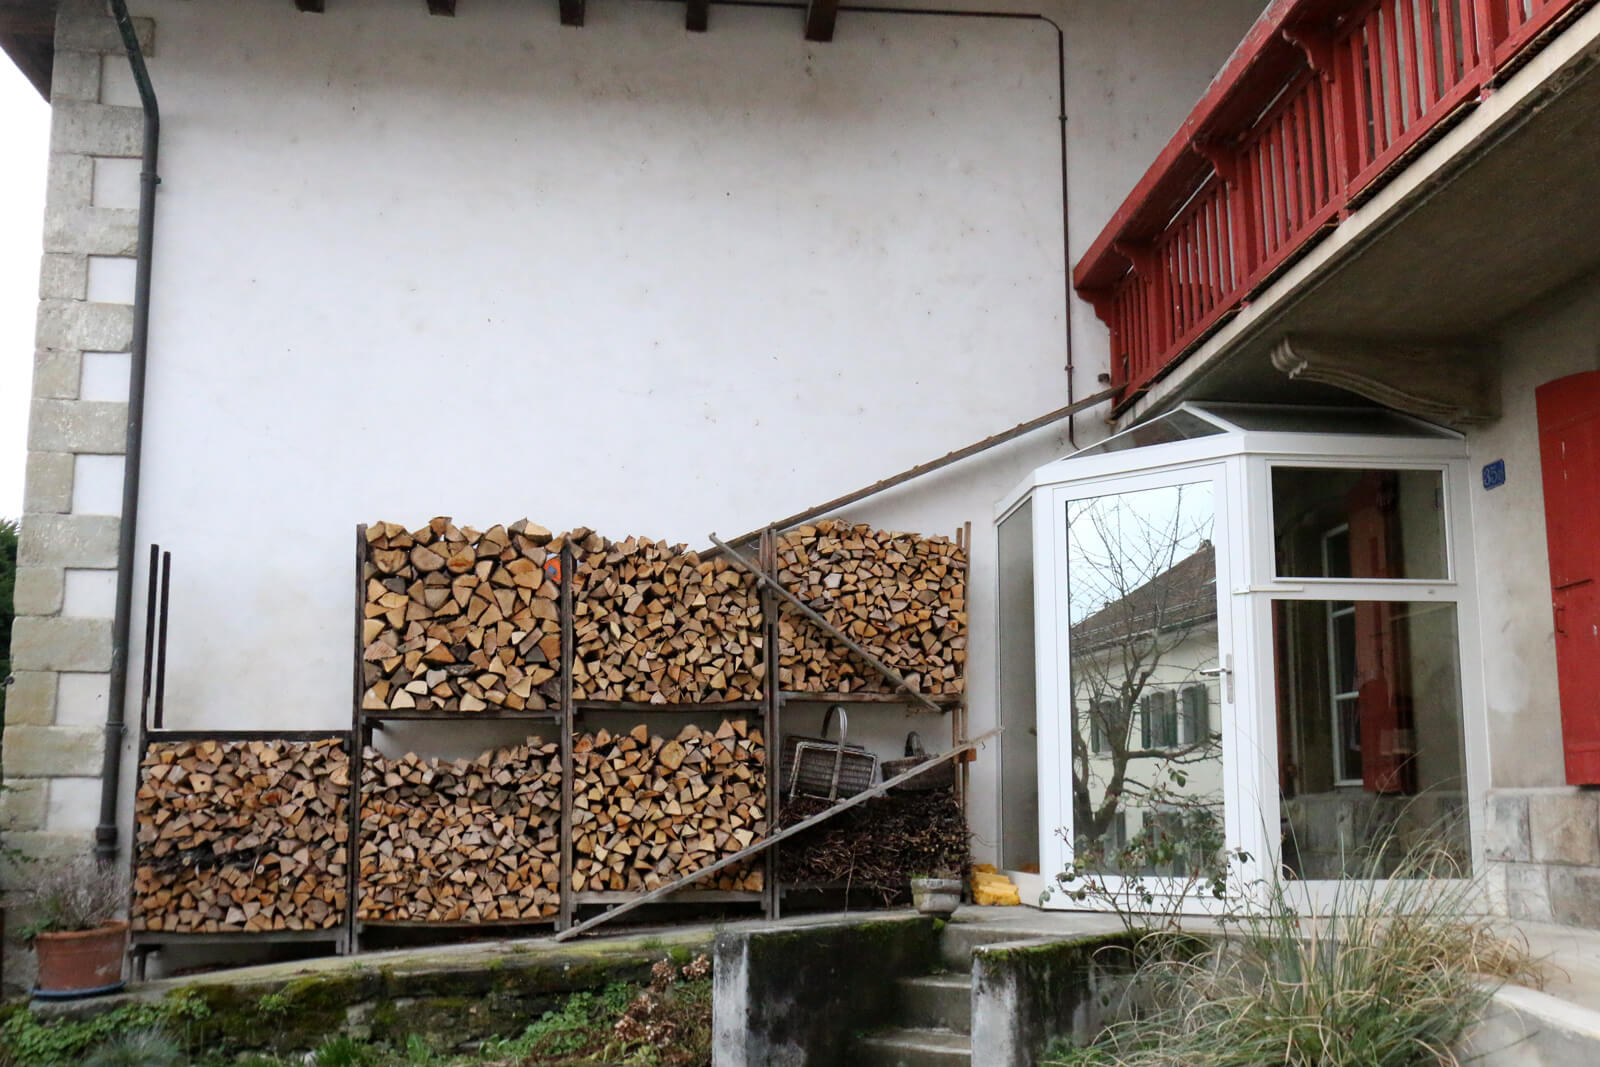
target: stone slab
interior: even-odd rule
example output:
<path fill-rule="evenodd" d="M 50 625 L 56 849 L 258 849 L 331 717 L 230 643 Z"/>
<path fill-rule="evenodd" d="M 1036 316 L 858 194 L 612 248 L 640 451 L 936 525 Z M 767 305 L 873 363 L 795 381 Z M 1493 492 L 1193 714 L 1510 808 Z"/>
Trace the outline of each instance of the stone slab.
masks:
<path fill-rule="evenodd" d="M 102 770 L 104 733 L 101 729 L 57 726 L 29 726 L 8 724 L 4 731 L 4 768 L 6 779 L 98 776 Z"/>
<path fill-rule="evenodd" d="M 39 451 L 103 455 L 119 455 L 125 453 L 127 429 L 127 404 L 120 402 L 49 399 L 35 399 L 32 404 L 29 431 L 29 449 Z"/>
<path fill-rule="evenodd" d="M 133 325 L 133 308 L 127 305 L 101 304 L 78 301 L 45 300 L 40 302 L 37 319 L 36 340 L 40 347 L 114 352 L 127 350 L 131 346 Z"/>
<path fill-rule="evenodd" d="M 36 516 L 24 521 L 37 521 L 37 514 L 61 514 L 71 511 L 75 457 L 67 453 L 29 452 L 26 464 L 24 503 L 24 516 Z"/>
<path fill-rule="evenodd" d="M 101 59 L 98 53 L 63 49 L 58 45 L 52 62 L 51 81 L 51 102 L 88 102 L 99 101 L 101 86 Z"/>
<path fill-rule="evenodd" d="M 48 725 L 55 721 L 58 673 L 51 671 L 13 670 L 13 682 L 6 694 L 5 719 L 8 724 Z"/>
<path fill-rule="evenodd" d="M 46 616 L 58 614 L 62 607 L 64 595 L 64 571 L 55 567 L 25 567 L 16 569 L 13 604 L 15 613 L 22 616 Z"/>
<path fill-rule="evenodd" d="M 1547 872 L 1551 912 L 1554 922 L 1591 929 L 1600 929 L 1600 867 L 1551 866 Z"/>
<path fill-rule="evenodd" d="M 51 565 L 64 567 L 113 568 L 117 566 L 118 537 L 120 521 L 116 516 L 30 515 L 24 517 L 19 538 L 18 565 Z"/>
<path fill-rule="evenodd" d="M 1584 866 L 1600 866 L 1600 798 L 1594 793 L 1574 789 L 1533 793 L 1529 795 L 1529 829 L 1533 861 Z"/>
<path fill-rule="evenodd" d="M 47 253 L 42 256 L 38 296 L 43 299 L 83 300 L 87 298 L 88 271 L 87 255 L 64 253 Z"/>
<path fill-rule="evenodd" d="M 1528 796 L 1524 793 L 1491 791 L 1487 798 L 1487 803 L 1484 846 L 1486 858 L 1491 861 L 1514 862 L 1528 862 L 1531 858 Z"/>
<path fill-rule="evenodd" d="M 13 626 L 11 660 L 16 669 L 42 671 L 107 671 L 111 663 L 111 619 L 28 616 L 16 618 Z"/>
<path fill-rule="evenodd" d="M 46 197 L 46 237 L 45 252 L 58 251 L 51 247 L 48 236 L 50 215 L 55 212 L 86 207 L 92 202 L 94 169 L 93 159 L 85 155 L 53 153 L 50 158 L 47 174 Z"/>
<path fill-rule="evenodd" d="M 128 208 L 90 206 L 87 199 L 82 203 L 51 205 L 45 216 L 44 247 L 50 253 L 115 256 L 127 257 L 137 255 L 137 211 Z M 84 345 L 85 348 L 96 349 L 95 345 Z"/>
<path fill-rule="evenodd" d="M 142 156 L 143 148 L 143 115 L 141 109 L 84 102 L 64 101 L 52 106 L 51 148 L 53 152 L 125 158 Z"/>
<path fill-rule="evenodd" d="M 125 50 L 119 29 L 104 5 L 93 0 L 61 0 L 58 9 L 55 47 L 58 52 L 65 50 L 107 54 L 123 54 Z M 155 22 L 149 18 L 133 17 L 133 22 L 136 39 L 142 53 L 148 57 L 155 54 Z"/>
<path fill-rule="evenodd" d="M 1506 897 L 1508 913 L 1512 918 L 1538 922 L 1552 922 L 1551 902 L 1546 866 L 1537 864 L 1508 864 L 1506 868 Z"/>
<path fill-rule="evenodd" d="M 0 826 L 4 826 L 8 835 L 13 832 L 41 830 L 44 825 L 47 805 L 48 779 L 23 779 L 19 778 L 8 783 L 7 788 L 0 796 Z"/>

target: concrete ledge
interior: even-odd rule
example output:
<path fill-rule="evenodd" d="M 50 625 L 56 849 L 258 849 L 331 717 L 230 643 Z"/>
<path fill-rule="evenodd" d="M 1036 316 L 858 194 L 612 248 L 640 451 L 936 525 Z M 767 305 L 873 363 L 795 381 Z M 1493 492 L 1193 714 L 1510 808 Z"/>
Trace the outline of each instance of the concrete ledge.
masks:
<path fill-rule="evenodd" d="M 790 1067 L 847 1062 L 855 1032 L 882 1023 L 895 1008 L 896 978 L 929 973 L 938 964 L 938 927 L 933 920 L 911 913 L 890 913 L 841 922 L 783 924 L 725 933 L 716 939 L 713 1014 L 715 1067 Z"/>
<path fill-rule="evenodd" d="M 1484 1018 L 1467 1036 L 1456 1051 L 1464 1061 L 1482 1067 L 1566 1067 L 1600 1062 L 1600 1013 L 1546 994 L 1517 986 L 1505 986 L 1496 991 Z"/>
<path fill-rule="evenodd" d="M 1086 937 L 1067 941 L 1038 939 L 980 946 L 973 950 L 972 981 L 972 1064 L 988 1067 L 1032 1067 L 1054 1038 L 1073 1038 L 1087 1044 L 1117 1012 L 1125 977 L 1134 970 L 1140 934 L 1124 933 Z"/>
<path fill-rule="evenodd" d="M 339 1034 L 397 1044 L 413 1033 L 426 1037 L 440 1050 L 464 1049 L 487 1037 L 512 1036 L 576 992 L 601 989 L 614 982 L 647 982 L 651 965 L 667 957 L 681 963 L 711 950 L 712 929 L 704 927 L 652 936 L 557 945 L 544 941 L 500 942 L 392 952 L 239 969 L 200 977 L 152 982 L 131 993 L 87 1001 L 31 1005 L 35 1014 L 79 1018 L 98 1015 L 133 1001 L 153 1002 L 179 991 L 209 1007 L 209 1018 L 191 1023 L 185 1039 L 194 1047 L 230 1054 L 270 1048 L 280 1053 L 303 1052 Z"/>

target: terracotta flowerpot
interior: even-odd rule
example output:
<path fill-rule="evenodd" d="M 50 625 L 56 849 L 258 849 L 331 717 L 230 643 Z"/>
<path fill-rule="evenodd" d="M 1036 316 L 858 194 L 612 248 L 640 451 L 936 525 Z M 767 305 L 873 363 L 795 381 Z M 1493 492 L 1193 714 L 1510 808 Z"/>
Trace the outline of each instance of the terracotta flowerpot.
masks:
<path fill-rule="evenodd" d="M 115 920 L 94 930 L 38 934 L 33 941 L 39 967 L 34 995 L 43 998 L 69 998 L 95 995 L 115 991 L 123 986 L 122 974 L 129 924 L 124 920 Z"/>

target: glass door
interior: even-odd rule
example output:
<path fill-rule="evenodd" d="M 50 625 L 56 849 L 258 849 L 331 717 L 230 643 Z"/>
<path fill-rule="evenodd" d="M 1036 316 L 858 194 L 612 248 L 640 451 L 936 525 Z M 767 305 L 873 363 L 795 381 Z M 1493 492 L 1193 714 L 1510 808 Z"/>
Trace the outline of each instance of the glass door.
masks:
<path fill-rule="evenodd" d="M 1040 722 L 1040 782 L 1054 781 L 1056 796 L 1041 799 L 1041 839 L 1053 838 L 1053 873 L 1072 863 L 1110 884 L 1135 875 L 1158 893 L 1204 890 L 1216 873 L 1226 871 L 1225 852 L 1241 846 L 1230 815 L 1231 761 L 1239 696 L 1232 633 L 1224 464 L 1209 464 L 1160 475 L 1105 479 L 1059 487 L 1054 491 L 1056 619 L 1056 707 L 1050 738 Z M 1052 904 L 1083 906 L 1074 900 L 1053 899 Z"/>

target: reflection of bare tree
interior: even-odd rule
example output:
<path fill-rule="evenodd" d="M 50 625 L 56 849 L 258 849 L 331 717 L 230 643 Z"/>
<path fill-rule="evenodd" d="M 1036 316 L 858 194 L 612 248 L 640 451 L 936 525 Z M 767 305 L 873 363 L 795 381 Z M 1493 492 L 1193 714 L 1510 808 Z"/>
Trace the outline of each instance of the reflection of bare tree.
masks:
<path fill-rule="evenodd" d="M 1192 486 L 1075 501 L 1068 507 L 1069 569 L 1073 696 L 1072 790 L 1075 834 L 1080 842 L 1101 842 L 1115 829 L 1118 814 L 1130 808 L 1171 808 L 1175 798 L 1188 807 L 1220 808 L 1217 798 L 1186 790 L 1187 766 L 1218 758 L 1221 744 L 1205 710 L 1204 668 L 1216 666 L 1215 552 L 1209 539 L 1212 521 L 1209 497 L 1197 502 Z"/>

